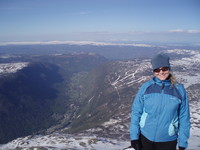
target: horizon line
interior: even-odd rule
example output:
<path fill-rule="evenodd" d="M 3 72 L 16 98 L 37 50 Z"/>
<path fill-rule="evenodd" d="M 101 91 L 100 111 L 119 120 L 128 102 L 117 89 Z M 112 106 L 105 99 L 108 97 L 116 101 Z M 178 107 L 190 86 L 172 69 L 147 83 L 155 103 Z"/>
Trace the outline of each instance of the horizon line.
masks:
<path fill-rule="evenodd" d="M 125 43 L 120 43 L 104 42 L 88 41 L 35 41 L 33 42 L 0 42 L 0 46 L 18 45 L 57 45 L 61 44 L 72 45 L 86 45 L 103 46 L 128 46 L 145 47 L 155 47 L 155 45 L 148 44 L 144 44 L 140 43 L 142 44 L 135 43 L 131 44 Z"/>

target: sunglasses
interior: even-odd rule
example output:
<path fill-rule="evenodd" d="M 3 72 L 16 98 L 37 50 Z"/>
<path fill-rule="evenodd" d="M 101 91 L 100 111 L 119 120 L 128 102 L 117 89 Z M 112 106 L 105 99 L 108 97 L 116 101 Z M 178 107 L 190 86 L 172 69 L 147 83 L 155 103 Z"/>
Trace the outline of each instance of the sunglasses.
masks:
<path fill-rule="evenodd" d="M 167 67 L 161 67 L 163 68 L 159 68 L 152 70 L 157 73 L 159 73 L 162 69 L 163 72 L 168 71 L 169 71 L 169 68 Z"/>

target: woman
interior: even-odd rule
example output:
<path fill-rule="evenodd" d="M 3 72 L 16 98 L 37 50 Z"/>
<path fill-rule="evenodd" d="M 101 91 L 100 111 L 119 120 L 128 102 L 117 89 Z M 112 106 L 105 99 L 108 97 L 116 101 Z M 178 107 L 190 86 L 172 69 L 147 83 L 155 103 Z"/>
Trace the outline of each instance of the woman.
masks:
<path fill-rule="evenodd" d="M 132 108 L 130 130 L 131 146 L 137 150 L 176 150 L 176 146 L 178 142 L 179 150 L 184 150 L 188 147 L 187 141 L 189 137 L 190 123 L 189 107 L 186 92 L 182 84 L 176 83 L 174 78 L 170 72 L 170 68 L 169 57 L 164 54 L 159 54 L 153 57 L 151 62 L 153 70 L 155 77 L 142 85 L 137 94 L 133 103 Z"/>

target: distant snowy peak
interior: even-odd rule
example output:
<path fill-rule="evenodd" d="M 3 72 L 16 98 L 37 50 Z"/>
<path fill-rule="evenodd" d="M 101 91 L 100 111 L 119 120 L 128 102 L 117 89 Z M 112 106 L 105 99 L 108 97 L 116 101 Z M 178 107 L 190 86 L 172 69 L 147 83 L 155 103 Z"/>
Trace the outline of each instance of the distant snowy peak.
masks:
<path fill-rule="evenodd" d="M 176 78 L 180 83 L 184 84 L 185 88 L 187 88 L 195 84 L 200 83 L 200 77 L 199 68 L 198 70 L 200 63 L 200 51 L 195 50 L 179 49 L 170 49 L 172 50 L 168 50 L 164 51 L 164 53 L 169 55 L 171 60 L 172 71 Z"/>
<path fill-rule="evenodd" d="M 182 54 L 187 55 L 192 55 L 199 54 L 199 52 L 194 50 L 180 49 L 172 49 L 170 50 L 166 50 L 165 53 L 172 53 L 179 54 L 184 55 Z"/>
<path fill-rule="evenodd" d="M 45 41 L 47 42 L 41 41 L 43 42 L 40 41 L 36 42 L 2 42 L 1 41 L 0 46 L 13 45 L 56 45 L 60 44 L 75 45 L 86 45 L 103 46 L 125 46 L 142 47 L 156 47 L 155 45 L 145 44 L 138 44 L 134 43 L 136 44 L 119 43 L 102 42 L 88 41 Z"/>
<path fill-rule="evenodd" d="M 18 62 L 16 63 L 1 63 L 0 66 L 0 76 L 3 74 L 15 73 L 16 72 L 19 70 L 20 70 L 25 67 L 28 66 L 29 63 L 27 62 Z"/>
<path fill-rule="evenodd" d="M 198 51 L 193 50 L 179 49 L 175 49 L 171 50 L 167 50 L 164 52 L 170 55 L 174 56 L 174 55 L 178 57 L 179 59 L 174 60 L 173 64 L 178 65 L 190 65 L 190 66 L 194 64 L 200 64 L 200 52 Z"/>

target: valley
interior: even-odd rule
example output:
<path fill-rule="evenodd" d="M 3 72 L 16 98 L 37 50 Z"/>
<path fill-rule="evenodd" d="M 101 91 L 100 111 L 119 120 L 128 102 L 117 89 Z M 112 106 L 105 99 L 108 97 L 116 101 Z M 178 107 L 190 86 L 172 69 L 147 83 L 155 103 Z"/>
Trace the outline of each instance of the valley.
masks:
<path fill-rule="evenodd" d="M 104 147 L 108 147 L 108 150 L 120 150 L 129 146 L 129 129 L 131 106 L 136 93 L 141 84 L 153 77 L 150 61 L 150 56 L 139 57 L 131 59 L 124 60 L 124 56 L 120 59 L 118 58 L 114 60 L 104 53 L 104 57 L 99 54 L 88 52 L 77 52 L 73 53 L 42 55 L 32 55 L 28 56 L 20 55 L 16 55 L 19 57 L 6 58 L 1 57 L 0 72 L 0 87 L 1 91 L 0 96 L 1 100 L 0 105 L 0 116 L 5 122 L 0 121 L 1 129 L 0 136 L 2 136 L 0 149 L 23 149 L 27 148 L 50 149 L 76 149 L 80 150 L 85 149 L 93 149 L 100 150 Z M 200 134 L 200 111 L 199 107 L 200 103 L 199 95 L 200 84 L 199 69 L 197 69 L 200 64 L 200 53 L 198 50 L 182 49 L 173 49 L 169 49 L 165 48 L 162 52 L 167 54 L 171 57 L 172 71 L 178 81 L 184 84 L 188 94 L 190 105 L 192 129 L 191 130 L 191 137 L 189 143 L 189 149 L 193 150 L 197 150 L 200 146 L 197 141 Z M 5 134 L 10 136 L 5 138 Z M 133 52 L 127 52 L 133 55 Z"/>

